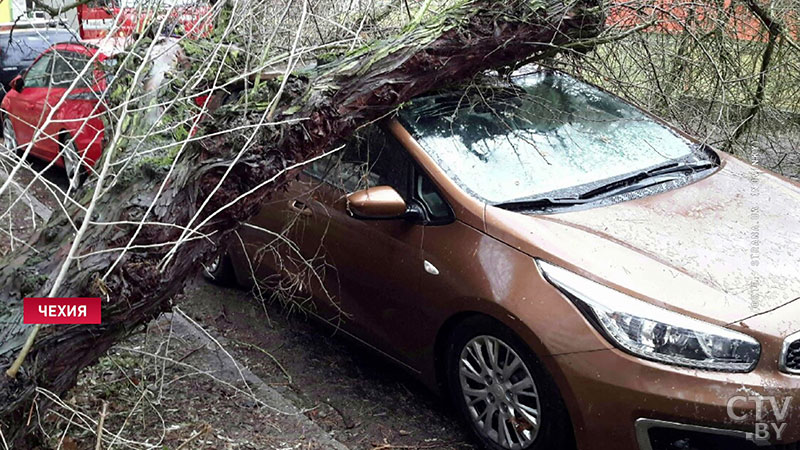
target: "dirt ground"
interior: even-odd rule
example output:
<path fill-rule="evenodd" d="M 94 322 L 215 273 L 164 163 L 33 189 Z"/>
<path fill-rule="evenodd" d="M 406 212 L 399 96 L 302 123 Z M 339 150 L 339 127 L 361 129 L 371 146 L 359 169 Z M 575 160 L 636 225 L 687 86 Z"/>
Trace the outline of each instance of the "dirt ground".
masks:
<path fill-rule="evenodd" d="M 245 362 L 254 373 L 305 408 L 316 408 L 308 413 L 313 420 L 332 432 L 336 439 L 353 449 L 385 448 L 470 448 L 468 436 L 443 399 L 437 397 L 396 366 L 343 336 L 334 334 L 330 328 L 306 319 L 298 314 L 287 315 L 278 305 L 264 307 L 249 294 L 233 289 L 221 289 L 207 283 L 197 283 L 187 294 L 186 308 L 202 322 L 214 328 L 231 343 L 235 356 Z"/>
<path fill-rule="evenodd" d="M 42 181 L 44 179 L 54 184 L 63 190 L 67 190 L 68 182 L 61 168 L 55 167 L 45 170 L 47 165 L 41 161 L 32 159 L 29 166 L 19 170 L 15 178 L 15 186 L 0 195 L 0 257 L 4 256 L 17 247 L 24 244 L 27 237 L 36 225 L 43 223 L 42 208 L 54 209 L 58 203 L 56 199 L 57 191 Z M 4 183 L 11 168 L 0 158 L 0 185 Z M 36 178 L 35 173 L 45 171 L 41 178 Z"/>
<path fill-rule="evenodd" d="M 246 291 L 216 287 L 199 278 L 193 282 L 179 308 L 206 331 L 226 350 L 217 350 L 218 358 L 231 358 L 291 403 L 332 439 L 351 449 L 450 449 L 472 448 L 468 435 L 445 403 L 389 362 L 328 329 L 297 314 L 288 314 L 277 305 L 263 305 Z M 330 448 L 330 444 L 314 444 L 269 400 L 248 394 L 252 386 L 243 386 L 235 376 L 229 382 L 216 371 L 208 371 L 199 363 L 207 349 L 186 340 L 185 333 L 171 332 L 171 322 L 162 319 L 114 348 L 99 364 L 84 371 L 77 386 L 64 399 L 64 404 L 42 418 L 42 429 L 47 435 L 48 448 L 94 449 L 96 424 L 104 401 L 109 403 L 104 425 L 108 432 L 120 433 L 119 448 L 200 449 L 283 449 Z"/>

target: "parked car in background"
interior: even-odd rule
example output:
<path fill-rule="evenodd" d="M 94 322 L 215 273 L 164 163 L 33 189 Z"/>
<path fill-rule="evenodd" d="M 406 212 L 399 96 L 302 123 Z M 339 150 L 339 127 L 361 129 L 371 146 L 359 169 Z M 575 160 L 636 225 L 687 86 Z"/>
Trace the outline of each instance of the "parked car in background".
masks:
<path fill-rule="evenodd" d="M 167 35 L 183 35 L 193 38 L 205 37 L 213 30 L 213 19 L 210 4 L 204 0 L 185 1 L 175 0 L 92 0 L 77 7 L 78 23 L 80 36 L 84 39 L 98 39 L 113 35 L 117 37 L 127 37 L 141 32 L 152 22 L 166 18 L 167 22 L 163 32 Z"/>
<path fill-rule="evenodd" d="M 63 26 L 60 20 L 48 19 L 42 16 L 48 15 L 43 11 L 29 11 L 26 18 L 25 16 L 20 17 L 18 21 L 4 22 L 0 22 L 0 32 L 7 32 L 12 30 L 16 30 L 36 28 L 53 28 Z"/>
<path fill-rule="evenodd" d="M 65 168 L 68 177 L 76 186 L 81 176 L 75 176 L 83 166 L 93 166 L 102 153 L 104 126 L 100 117 L 105 108 L 99 101 L 100 95 L 106 88 L 107 76 L 101 65 L 109 58 L 92 45 L 77 43 L 62 43 L 48 48 L 22 73 L 10 81 L 9 91 L 2 102 L 3 139 L 6 149 L 19 149 L 33 141 L 30 154 Z M 96 53 L 93 65 L 84 71 Z M 51 110 L 55 105 L 59 105 L 55 112 Z M 52 120 L 45 121 L 52 112 Z"/>
<path fill-rule="evenodd" d="M 0 81 L 5 91 L 8 91 L 10 81 L 34 62 L 37 57 L 45 50 L 55 44 L 67 42 L 78 42 L 78 37 L 70 29 L 46 26 L 31 28 L 22 27 L 0 32 Z"/>
<path fill-rule="evenodd" d="M 236 244 L 206 270 L 211 278 L 247 284 L 262 280 L 315 300 L 307 311 L 393 360 L 429 386 L 446 393 L 486 449 L 587 450 L 730 450 L 751 449 L 792 450 L 800 448 L 800 198 L 800 185 L 707 147 L 607 92 L 555 71 L 534 68 L 516 75 L 511 83 L 496 79 L 421 97 L 404 106 L 397 116 L 363 130 L 338 152 L 309 164 L 287 191 L 275 192 L 249 226 L 239 229 L 245 245 Z M 273 246 L 279 232 L 294 244 Z M 758 399 L 770 399 L 777 408 L 765 411 Z M 767 423 L 772 434 L 754 433 Z"/>
<path fill-rule="evenodd" d="M 58 44 L 45 50 L 28 69 L 11 81 L 9 94 L 1 102 L 4 148 L 20 151 L 32 142 L 30 155 L 64 168 L 72 188 L 77 188 L 89 169 L 101 158 L 107 138 L 104 122 L 106 93 L 117 69 L 117 58 L 129 40 L 125 38 L 97 39 L 98 46 L 87 42 Z M 143 115 L 144 123 L 153 123 L 160 119 L 164 106 L 148 100 L 167 85 L 167 73 L 175 67 L 182 51 L 177 39 L 161 37 L 153 45 L 153 58 L 143 79 L 144 105 L 136 112 Z"/>

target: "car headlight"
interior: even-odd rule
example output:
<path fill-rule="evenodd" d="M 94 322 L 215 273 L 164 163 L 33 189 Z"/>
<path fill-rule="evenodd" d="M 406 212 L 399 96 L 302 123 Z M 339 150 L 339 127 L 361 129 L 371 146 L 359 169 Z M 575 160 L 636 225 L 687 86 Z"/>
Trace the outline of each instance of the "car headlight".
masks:
<path fill-rule="evenodd" d="M 731 330 L 694 319 L 647 303 L 588 279 L 562 268 L 537 259 L 536 262 L 547 280 L 573 301 L 595 327 L 613 344 L 623 351 L 639 357 L 668 364 L 708 370 L 731 372 L 748 372 L 754 369 L 760 357 L 761 346 L 754 338 Z"/>

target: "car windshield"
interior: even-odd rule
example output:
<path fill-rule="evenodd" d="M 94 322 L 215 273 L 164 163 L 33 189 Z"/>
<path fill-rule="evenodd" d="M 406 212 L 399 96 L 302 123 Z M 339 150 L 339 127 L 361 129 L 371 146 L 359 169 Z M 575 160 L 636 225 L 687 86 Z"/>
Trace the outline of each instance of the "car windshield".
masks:
<path fill-rule="evenodd" d="M 472 195 L 490 204 L 500 204 L 528 199 L 581 186 L 600 185 L 626 175 L 643 171 L 675 161 L 704 159 L 708 156 L 692 143 L 615 96 L 559 72 L 539 69 L 513 78 L 513 83 L 501 83 L 496 77 L 476 82 L 459 92 L 449 91 L 416 99 L 400 111 L 400 119 L 426 151 L 455 182 Z"/>

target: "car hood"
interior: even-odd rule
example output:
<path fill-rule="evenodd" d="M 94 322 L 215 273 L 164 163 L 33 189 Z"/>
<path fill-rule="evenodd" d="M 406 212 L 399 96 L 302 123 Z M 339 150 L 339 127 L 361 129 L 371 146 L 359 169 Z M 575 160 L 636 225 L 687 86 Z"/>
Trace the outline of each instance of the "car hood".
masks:
<path fill-rule="evenodd" d="M 486 232 L 530 254 L 564 266 L 611 286 L 662 306 L 716 323 L 729 324 L 772 311 L 800 298 L 800 188 L 797 184 L 723 154 L 721 168 L 709 176 L 691 184 L 657 194 L 607 206 L 549 215 L 525 215 L 487 206 L 485 216 Z"/>

